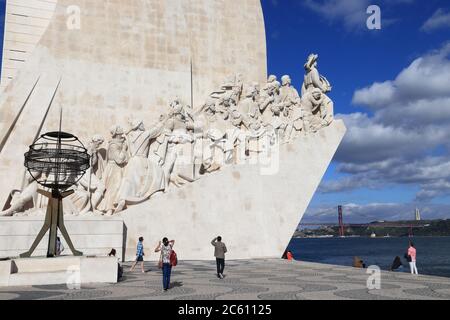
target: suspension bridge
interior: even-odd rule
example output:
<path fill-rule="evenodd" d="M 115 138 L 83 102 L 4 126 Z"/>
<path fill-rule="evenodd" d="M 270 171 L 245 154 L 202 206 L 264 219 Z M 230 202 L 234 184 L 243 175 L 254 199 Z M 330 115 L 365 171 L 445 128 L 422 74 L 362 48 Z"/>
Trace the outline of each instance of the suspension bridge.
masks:
<path fill-rule="evenodd" d="M 420 228 L 424 228 L 429 225 L 423 223 L 419 220 L 412 221 L 398 222 L 381 221 L 368 223 L 344 223 L 343 214 L 343 206 L 338 206 L 338 222 L 332 222 L 328 223 L 324 222 L 316 223 L 300 223 L 300 227 L 338 227 L 340 237 L 345 237 L 345 229 L 348 228 L 362 227 L 371 228 L 407 228 L 409 231 L 409 236 L 413 236 L 413 229 Z M 416 218 L 417 216 L 417 208 L 416 210 Z"/>

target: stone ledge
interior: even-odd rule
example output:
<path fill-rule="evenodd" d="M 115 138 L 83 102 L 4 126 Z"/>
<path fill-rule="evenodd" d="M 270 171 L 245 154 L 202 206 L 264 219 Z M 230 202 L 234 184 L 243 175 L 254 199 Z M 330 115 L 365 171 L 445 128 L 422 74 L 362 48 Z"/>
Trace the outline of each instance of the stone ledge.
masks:
<path fill-rule="evenodd" d="M 0 261 L 0 286 L 24 286 L 45 285 L 66 284 L 75 286 L 78 285 L 94 283 L 117 283 L 118 262 L 116 257 L 59 257 L 57 258 L 35 258 L 17 259 L 5 261 Z"/>

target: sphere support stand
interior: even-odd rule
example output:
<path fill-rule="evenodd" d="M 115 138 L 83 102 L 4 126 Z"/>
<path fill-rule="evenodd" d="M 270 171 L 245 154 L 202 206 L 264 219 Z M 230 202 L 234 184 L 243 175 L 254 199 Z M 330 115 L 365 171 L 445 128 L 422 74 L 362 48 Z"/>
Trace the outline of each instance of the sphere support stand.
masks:
<path fill-rule="evenodd" d="M 39 193 L 49 199 L 44 225 L 33 243 L 30 250 L 20 255 L 21 258 L 26 258 L 30 257 L 49 229 L 49 240 L 47 253 L 47 257 L 52 257 L 56 256 L 57 244 L 57 230 L 58 228 L 72 252 L 74 256 L 82 256 L 83 253 L 75 249 L 64 224 L 63 199 L 75 192 L 72 190 L 61 192 L 54 188 L 51 192 L 42 190 L 38 190 Z"/>

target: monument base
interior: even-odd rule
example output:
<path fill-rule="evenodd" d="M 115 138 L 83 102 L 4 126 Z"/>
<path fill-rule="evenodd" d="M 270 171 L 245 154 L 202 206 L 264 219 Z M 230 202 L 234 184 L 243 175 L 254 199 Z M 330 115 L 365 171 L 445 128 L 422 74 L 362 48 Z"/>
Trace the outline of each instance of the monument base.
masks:
<path fill-rule="evenodd" d="M 113 257 L 58 257 L 56 258 L 29 258 L 0 261 L 0 286 L 19 286 L 50 285 L 65 284 L 70 288 L 76 288 L 83 284 L 94 283 L 117 283 L 118 265 L 117 259 Z"/>
<path fill-rule="evenodd" d="M 65 219 L 67 229 L 71 236 L 74 246 L 86 256 L 92 255 L 105 256 L 110 252 L 112 248 L 116 249 L 118 258 L 122 258 L 124 253 L 123 248 L 124 237 L 126 233 L 122 217 L 100 217 L 68 216 L 66 214 Z M 0 258 L 15 258 L 29 249 L 44 222 L 44 216 L 19 217 L 0 217 Z M 34 252 L 33 256 L 45 256 L 47 252 L 48 238 L 48 232 Z M 62 237 L 60 237 L 65 248 L 61 255 L 71 255 L 70 249 Z"/>

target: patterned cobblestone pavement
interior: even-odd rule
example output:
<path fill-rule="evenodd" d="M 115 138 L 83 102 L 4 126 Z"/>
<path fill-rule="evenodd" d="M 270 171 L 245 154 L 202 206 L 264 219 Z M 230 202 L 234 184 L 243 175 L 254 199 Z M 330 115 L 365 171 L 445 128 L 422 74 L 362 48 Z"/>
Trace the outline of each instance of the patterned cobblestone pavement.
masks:
<path fill-rule="evenodd" d="M 420 275 L 414 276 L 407 273 L 399 273 L 381 272 L 381 288 L 377 290 L 368 290 L 367 285 L 368 276 L 366 270 L 304 262 L 280 260 L 254 260 L 250 261 L 227 261 L 225 272 L 226 277 L 222 280 L 215 276 L 215 262 L 193 261 L 181 261 L 179 265 L 173 269 L 170 290 L 165 293 L 162 289 L 162 275 L 155 262 L 147 262 L 145 266 L 147 271 L 143 274 L 136 268 L 134 273 L 129 272 L 129 264 L 124 265 L 124 279 L 117 284 L 87 285 L 77 290 L 69 290 L 66 285 L 0 288 L 0 300 L 20 299 L 65 300 L 93 299 L 98 300 L 199 300 L 316 300 L 343 300 L 354 299 L 373 300 L 422 299 L 450 299 L 450 279 Z"/>

